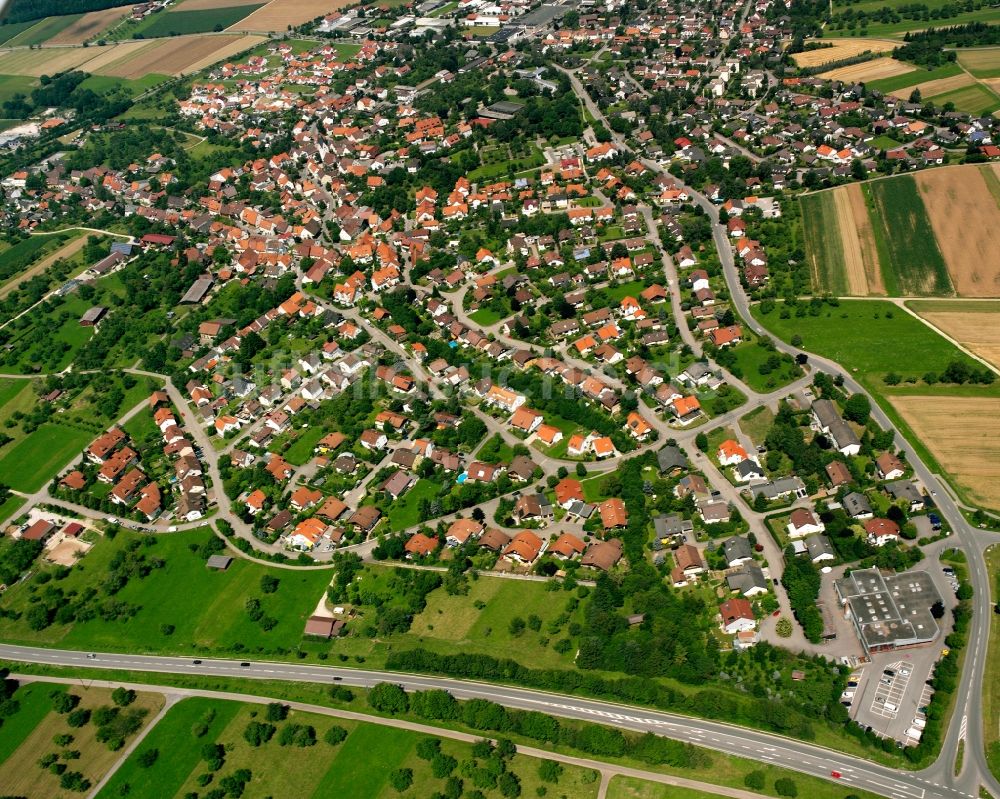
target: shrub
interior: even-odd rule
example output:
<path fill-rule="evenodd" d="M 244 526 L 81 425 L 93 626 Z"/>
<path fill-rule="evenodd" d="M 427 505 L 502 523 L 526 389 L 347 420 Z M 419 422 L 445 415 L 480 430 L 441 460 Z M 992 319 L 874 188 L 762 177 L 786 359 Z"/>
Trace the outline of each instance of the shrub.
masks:
<path fill-rule="evenodd" d="M 154 748 L 144 750 L 138 757 L 137 760 L 138 765 L 144 768 L 149 768 L 155 763 L 159 755 L 158 749 Z"/>
<path fill-rule="evenodd" d="M 763 790 L 766 782 L 766 776 L 764 772 L 759 770 L 755 770 L 747 773 L 744 778 L 744 785 L 748 788 L 758 791 Z"/>
<path fill-rule="evenodd" d="M 272 724 L 255 721 L 251 721 L 244 730 L 243 737 L 251 746 L 258 747 L 267 742 L 271 739 L 276 731 L 276 727 Z"/>
<path fill-rule="evenodd" d="M 370 689 L 368 695 L 368 704 L 377 711 L 393 714 L 405 713 L 409 707 L 408 697 L 401 686 L 391 683 L 379 683 Z"/>
<path fill-rule="evenodd" d="M 70 727 L 77 728 L 81 727 L 87 724 L 90 719 L 91 714 L 89 710 L 84 708 L 78 708 L 70 713 L 67 717 L 67 723 Z"/>
<path fill-rule="evenodd" d="M 324 734 L 324 741 L 329 745 L 334 746 L 339 744 L 345 740 L 348 734 L 346 729 L 338 725 L 334 725 Z"/>
<path fill-rule="evenodd" d="M 775 791 L 779 796 L 786 797 L 797 797 L 798 793 L 796 783 L 791 778 L 783 777 L 775 780 Z"/>

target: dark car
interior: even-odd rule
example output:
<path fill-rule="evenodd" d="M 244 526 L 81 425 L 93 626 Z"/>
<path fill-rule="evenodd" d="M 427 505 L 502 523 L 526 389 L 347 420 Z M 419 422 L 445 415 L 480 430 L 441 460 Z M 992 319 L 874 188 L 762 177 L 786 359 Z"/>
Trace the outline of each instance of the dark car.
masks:
<path fill-rule="evenodd" d="M 250 667 L 251 664 L 248 662 L 241 662 L 240 665 L 241 667 L 246 668 Z"/>
<path fill-rule="evenodd" d="M 194 665 L 200 665 L 202 664 L 202 660 L 198 659 L 192 661 Z"/>

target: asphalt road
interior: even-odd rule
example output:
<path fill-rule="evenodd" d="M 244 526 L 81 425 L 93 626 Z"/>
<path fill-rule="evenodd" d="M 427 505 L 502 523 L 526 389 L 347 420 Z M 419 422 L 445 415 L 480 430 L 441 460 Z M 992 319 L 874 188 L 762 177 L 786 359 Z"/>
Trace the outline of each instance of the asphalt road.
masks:
<path fill-rule="evenodd" d="M 630 730 L 653 733 L 830 780 L 833 770 L 843 775 L 836 782 L 896 799 L 975 799 L 975 795 L 935 782 L 922 774 L 896 770 L 810 744 L 731 725 L 579 697 L 444 678 L 290 663 L 249 661 L 245 668 L 239 660 L 203 659 L 197 665 L 191 658 L 77 652 L 7 645 L 0 645 L 0 659 L 81 668 L 112 669 L 219 677 L 234 677 L 334 684 L 367 687 L 389 680 L 411 690 L 444 689 L 460 699 L 485 698 L 512 708 L 544 712 L 559 717 L 603 723 Z"/>

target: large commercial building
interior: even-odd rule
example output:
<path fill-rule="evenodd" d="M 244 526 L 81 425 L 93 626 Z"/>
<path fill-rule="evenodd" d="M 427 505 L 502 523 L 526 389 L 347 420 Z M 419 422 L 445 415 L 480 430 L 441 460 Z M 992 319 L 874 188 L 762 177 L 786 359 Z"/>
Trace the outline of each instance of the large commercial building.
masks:
<path fill-rule="evenodd" d="M 885 576 L 876 568 L 853 571 L 849 576 L 835 582 L 835 587 L 846 617 L 851 620 L 867 654 L 930 643 L 938 637 L 939 629 L 930 608 L 941 599 L 929 575 L 921 571 Z"/>

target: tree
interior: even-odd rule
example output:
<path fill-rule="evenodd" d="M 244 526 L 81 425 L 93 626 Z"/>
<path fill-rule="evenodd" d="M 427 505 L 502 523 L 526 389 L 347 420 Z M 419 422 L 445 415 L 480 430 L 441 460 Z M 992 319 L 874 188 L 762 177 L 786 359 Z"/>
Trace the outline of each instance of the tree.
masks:
<path fill-rule="evenodd" d="M 57 713 L 64 714 L 71 712 L 79 703 L 80 699 L 77 695 L 58 690 L 49 693 L 53 708 Z"/>
<path fill-rule="evenodd" d="M 775 792 L 782 797 L 797 797 L 798 793 L 796 783 L 791 778 L 783 777 L 775 780 Z"/>
<path fill-rule="evenodd" d="M 144 750 L 138 757 L 137 760 L 138 765 L 143 768 L 150 768 L 156 761 L 158 759 L 159 753 L 158 749 L 154 748 Z"/>
<path fill-rule="evenodd" d="M 758 791 L 764 789 L 766 782 L 766 777 L 765 772 L 759 770 L 755 770 L 747 773 L 744 778 L 744 785 L 748 788 Z"/>
<path fill-rule="evenodd" d="M 862 394 L 852 394 L 845 403 L 844 408 L 844 414 L 847 419 L 862 425 L 866 424 L 869 418 L 871 409 L 870 402 L 867 396 Z"/>
<path fill-rule="evenodd" d="M 270 703 L 267 705 L 266 716 L 268 722 L 276 722 L 283 721 L 287 718 L 289 710 L 288 706 L 282 703 Z"/>
<path fill-rule="evenodd" d="M 698 449 L 702 452 L 707 452 L 709 445 L 708 438 L 706 434 L 700 431 L 696 436 L 695 440 L 695 444 Z"/>
<path fill-rule="evenodd" d="M 278 578 L 272 575 L 262 575 L 260 582 L 260 587 L 262 592 L 266 594 L 271 594 L 277 591 L 280 582 Z"/>
<path fill-rule="evenodd" d="M 120 687 L 113 690 L 111 697 L 113 702 L 120 707 L 126 707 L 136 700 L 136 692 L 133 690 Z"/>
<path fill-rule="evenodd" d="M 397 792 L 401 793 L 407 790 L 413 783 L 413 769 L 405 768 L 394 770 L 389 776 L 390 783 Z"/>
<path fill-rule="evenodd" d="M 368 703 L 374 709 L 380 712 L 385 712 L 393 715 L 406 712 L 409 707 L 408 697 L 400 685 L 391 683 L 379 683 L 371 688 L 368 695 Z"/>
<path fill-rule="evenodd" d="M 324 735 L 324 741 L 331 746 L 336 746 L 345 740 L 348 734 L 347 730 L 341 726 L 337 725 L 332 725 Z"/>
<path fill-rule="evenodd" d="M 556 783 L 558 782 L 563 772 L 563 767 L 558 762 L 549 760 L 542 760 L 539 766 L 539 778 L 545 782 Z"/>
<path fill-rule="evenodd" d="M 938 600 L 931 606 L 930 611 L 932 615 L 935 619 L 940 619 L 944 616 L 945 612 L 945 608 L 942 602 Z"/>
<path fill-rule="evenodd" d="M 251 721 L 244 730 L 243 737 L 251 746 L 258 747 L 269 741 L 273 736 L 276 730 L 275 726 L 271 724 L 255 721 Z"/>

